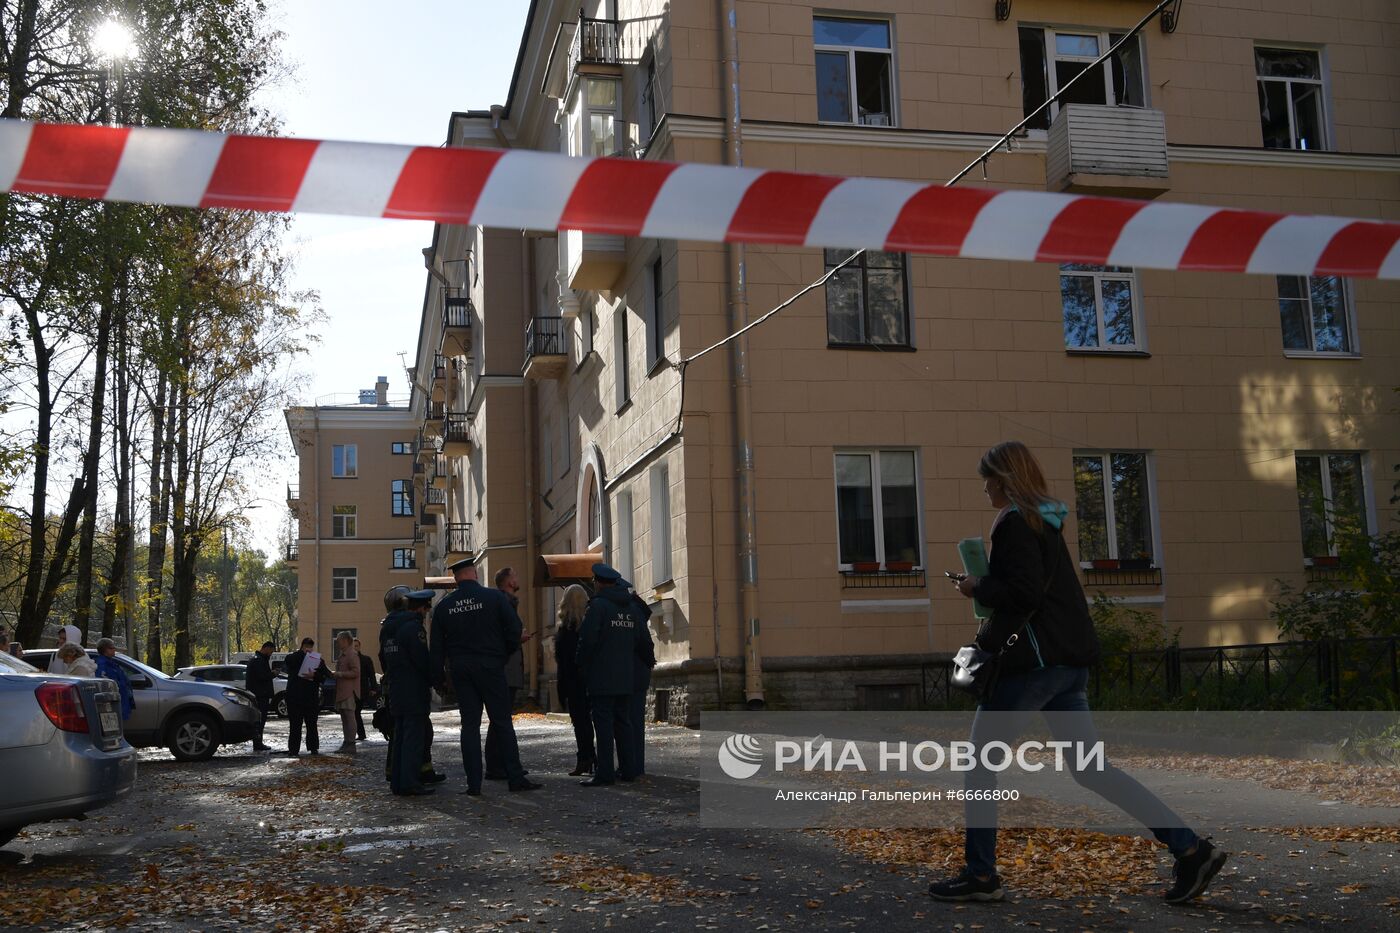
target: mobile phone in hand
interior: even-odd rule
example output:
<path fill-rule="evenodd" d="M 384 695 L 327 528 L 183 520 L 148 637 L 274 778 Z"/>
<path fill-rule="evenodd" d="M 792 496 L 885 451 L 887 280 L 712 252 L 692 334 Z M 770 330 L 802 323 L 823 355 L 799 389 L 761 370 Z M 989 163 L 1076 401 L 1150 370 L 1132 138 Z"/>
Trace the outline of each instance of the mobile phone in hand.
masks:
<path fill-rule="evenodd" d="M 958 583 L 966 578 L 966 574 L 955 572 L 945 571 L 945 575 L 951 582 Z"/>

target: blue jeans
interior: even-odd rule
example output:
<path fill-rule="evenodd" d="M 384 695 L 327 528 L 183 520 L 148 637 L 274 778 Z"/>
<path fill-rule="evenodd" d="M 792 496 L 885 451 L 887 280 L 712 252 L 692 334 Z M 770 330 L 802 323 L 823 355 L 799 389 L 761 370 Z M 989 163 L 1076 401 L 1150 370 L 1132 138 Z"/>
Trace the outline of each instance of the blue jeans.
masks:
<path fill-rule="evenodd" d="M 1003 677 L 978 707 L 970 741 L 978 748 L 990 741 L 1013 742 L 1037 711 L 1080 714 L 1048 718 L 1055 740 L 1092 744 L 1098 741 L 1087 698 L 1088 668 L 1056 666 Z M 1174 856 L 1181 856 L 1196 844 L 1197 837 L 1170 808 L 1132 777 L 1106 762 L 1103 770 L 1077 769 L 1072 772 L 1076 782 L 1101 796 L 1150 829 L 1156 839 L 1168 847 Z M 995 874 L 997 804 L 994 800 L 965 803 L 966 832 L 965 855 L 968 870 L 979 876 Z M 992 790 L 997 786 L 997 773 L 979 766 L 965 774 L 966 790 Z M 1005 717 L 1006 712 L 1025 713 L 1021 716 Z M 991 717 L 986 713 L 1003 713 Z"/>

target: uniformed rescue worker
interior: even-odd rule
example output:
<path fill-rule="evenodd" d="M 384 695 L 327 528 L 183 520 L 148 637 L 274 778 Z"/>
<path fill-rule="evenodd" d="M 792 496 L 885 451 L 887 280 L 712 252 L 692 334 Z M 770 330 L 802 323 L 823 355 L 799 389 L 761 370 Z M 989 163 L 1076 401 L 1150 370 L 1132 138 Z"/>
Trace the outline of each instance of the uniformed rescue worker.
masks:
<path fill-rule="evenodd" d="M 510 791 L 529 791 L 543 786 L 526 779 L 520 760 L 516 736 L 513 728 L 505 668 L 506 657 L 519 648 L 523 625 L 505 593 L 480 585 L 472 558 L 464 558 L 448 567 L 459 587 L 442 599 L 432 613 L 431 662 L 434 684 L 445 684 L 448 664 L 461 715 L 461 748 L 469 795 L 480 795 L 483 776 L 480 719 L 484 707 L 491 726 L 499 731 L 503 762 Z"/>
<path fill-rule="evenodd" d="M 434 596 L 433 590 L 417 590 L 402 595 L 402 608 L 391 612 L 380 628 L 380 654 L 383 668 L 392 685 L 389 700 L 394 723 L 390 752 L 392 763 L 390 782 L 393 793 L 402 796 L 417 796 L 432 793 L 434 788 L 426 786 L 420 780 L 429 710 L 430 660 L 426 633 L 422 625 Z"/>
<path fill-rule="evenodd" d="M 633 772 L 636 777 L 645 775 L 645 708 L 653 669 L 656 665 L 655 646 L 647 624 L 653 611 L 636 593 L 628 581 L 620 579 L 618 586 L 628 591 L 632 605 L 640 615 L 640 629 L 644 636 L 637 639 L 635 643 L 632 691 L 629 698 L 629 719 L 632 731 Z"/>
<path fill-rule="evenodd" d="M 594 775 L 580 784 L 587 787 L 612 785 L 617 778 L 631 782 L 637 775 L 633 731 L 630 720 L 629 701 L 634 686 L 634 667 L 641 640 L 652 642 L 644 619 L 628 589 L 623 586 L 620 573 L 606 564 L 596 562 L 592 567 L 596 594 L 590 602 L 580 629 L 578 651 L 579 672 L 588 692 L 597 744 L 597 757 Z M 614 769 L 614 743 L 620 764 Z"/>
<path fill-rule="evenodd" d="M 381 674 L 378 689 L 382 703 L 373 715 L 373 724 L 390 742 L 385 764 L 385 780 L 393 784 L 395 763 L 393 739 L 394 730 L 391 697 L 391 681 L 384 663 L 384 656 L 381 649 L 379 656 Z M 433 728 L 429 717 L 425 714 L 425 737 L 419 781 L 425 785 L 441 783 L 446 780 L 446 775 L 436 771 L 432 761 Z M 407 608 L 403 598 L 413 590 L 409 587 L 401 584 L 389 588 L 383 596 L 387 615 L 380 621 L 381 631 L 395 611 Z"/>

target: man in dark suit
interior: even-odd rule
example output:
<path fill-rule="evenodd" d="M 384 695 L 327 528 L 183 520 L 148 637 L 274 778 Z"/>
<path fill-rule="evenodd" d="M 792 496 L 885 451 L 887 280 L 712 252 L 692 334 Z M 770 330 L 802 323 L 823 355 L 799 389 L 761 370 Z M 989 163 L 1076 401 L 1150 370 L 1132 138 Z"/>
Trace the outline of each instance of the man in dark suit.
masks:
<path fill-rule="evenodd" d="M 355 715 L 357 728 L 357 740 L 363 742 L 366 738 L 365 726 L 362 714 L 366 706 L 374 708 L 378 694 L 378 683 L 375 666 L 372 659 L 363 653 L 360 639 L 356 638 L 353 641 L 353 649 L 359 655 L 361 687 L 360 694 L 357 698 Z"/>
<path fill-rule="evenodd" d="M 511 718 L 510 700 L 505 673 L 506 658 L 519 648 L 523 625 L 505 593 L 481 586 L 473 559 L 467 557 L 449 566 L 459 587 L 441 600 L 433 611 L 431 638 L 431 666 L 434 684 L 446 684 L 448 662 L 461 714 L 461 747 L 468 784 L 466 794 L 480 795 L 483 776 L 480 721 L 484 706 L 491 726 L 499 730 L 503 764 L 511 791 L 530 791 L 542 786 L 527 779 L 520 762 L 517 742 Z"/>
<path fill-rule="evenodd" d="M 274 694 L 274 675 L 270 663 L 270 658 L 275 646 L 272 641 L 266 641 L 246 664 L 245 683 L 247 688 L 256 698 L 260 714 L 258 729 L 254 741 L 254 750 L 261 752 L 270 750 L 264 741 L 264 733 L 266 721 Z"/>
<path fill-rule="evenodd" d="M 300 673 L 307 655 L 312 652 L 315 646 L 314 638 L 306 637 L 301 640 L 300 650 L 289 653 L 286 659 L 288 686 L 286 690 L 289 722 L 288 757 L 297 757 L 300 751 L 303 725 L 306 732 L 306 747 L 311 755 L 319 754 L 318 716 L 321 703 L 321 685 L 333 676 L 322 660 L 316 669 L 304 675 Z"/>

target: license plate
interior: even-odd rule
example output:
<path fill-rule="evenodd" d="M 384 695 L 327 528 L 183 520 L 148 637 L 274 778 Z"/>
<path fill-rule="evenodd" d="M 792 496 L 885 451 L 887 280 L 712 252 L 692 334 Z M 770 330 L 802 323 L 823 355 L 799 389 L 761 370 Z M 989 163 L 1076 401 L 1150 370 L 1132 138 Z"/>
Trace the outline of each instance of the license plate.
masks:
<path fill-rule="evenodd" d="M 104 711 L 100 713 L 100 719 L 102 730 L 106 734 L 115 734 L 120 732 L 120 721 L 117 713 L 113 712 Z"/>

